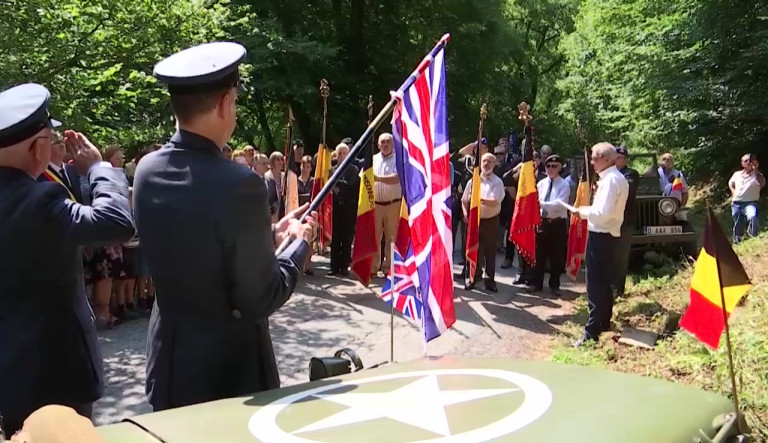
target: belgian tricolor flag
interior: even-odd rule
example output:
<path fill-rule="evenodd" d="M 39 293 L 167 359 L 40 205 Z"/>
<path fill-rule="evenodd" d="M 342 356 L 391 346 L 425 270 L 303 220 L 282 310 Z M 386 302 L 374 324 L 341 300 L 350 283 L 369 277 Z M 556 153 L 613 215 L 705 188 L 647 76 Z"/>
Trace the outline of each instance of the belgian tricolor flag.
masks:
<path fill-rule="evenodd" d="M 586 219 L 582 219 L 576 214 L 571 215 L 567 245 L 566 274 L 574 281 L 577 279 L 580 266 L 585 257 L 588 235 L 588 224 Z M 590 186 L 587 178 L 588 164 L 584 164 L 577 189 L 576 196 L 573 206 L 578 207 L 590 205 Z"/>
<path fill-rule="evenodd" d="M 314 200 L 330 178 L 331 162 L 332 152 L 326 148 L 325 144 L 321 143 L 319 147 L 316 168 L 313 185 L 312 196 L 312 200 Z M 332 194 L 328 192 L 318 211 L 318 222 L 320 226 L 320 234 L 318 239 L 321 249 L 330 242 L 332 233 L 332 210 L 333 206 L 332 199 Z"/>
<path fill-rule="evenodd" d="M 480 208 L 481 198 L 481 185 L 479 153 L 479 142 L 475 149 L 473 173 L 470 202 L 470 207 L 468 212 L 468 216 L 466 244 L 466 259 L 468 263 L 469 279 L 474 284 L 478 259 L 479 241 Z"/>
<path fill-rule="evenodd" d="M 743 267 L 711 209 L 709 207 L 704 235 L 704 245 L 696 262 L 690 289 L 690 303 L 680 322 L 680 326 L 714 349 L 718 348 L 721 335 L 726 325 L 726 321 L 740 300 L 751 287 L 751 283 Z"/>
<path fill-rule="evenodd" d="M 366 144 L 364 154 L 364 162 L 363 169 L 360 174 L 361 182 L 359 193 L 356 229 L 353 244 L 351 269 L 363 285 L 367 287 L 371 279 L 371 270 L 374 256 L 379 253 L 379 243 L 371 233 L 375 232 L 375 207 L 373 161 L 373 150 L 371 144 Z"/>
<path fill-rule="evenodd" d="M 523 152 L 522 164 L 520 172 L 513 216 L 510 227 L 510 240 L 516 245 L 521 256 L 531 265 L 535 265 L 535 258 L 536 228 L 541 222 L 540 210 L 536 185 L 535 168 L 533 153 L 533 130 L 532 126 L 525 126 L 525 148 Z"/>

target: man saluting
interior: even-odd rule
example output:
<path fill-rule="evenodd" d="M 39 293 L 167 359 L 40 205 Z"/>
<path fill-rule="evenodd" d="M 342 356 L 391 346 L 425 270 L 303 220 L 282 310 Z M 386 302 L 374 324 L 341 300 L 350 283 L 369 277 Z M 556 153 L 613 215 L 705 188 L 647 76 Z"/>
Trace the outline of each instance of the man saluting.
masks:
<path fill-rule="evenodd" d="M 100 152 L 82 134 L 71 131 L 65 132 L 65 143 L 72 154 L 77 172 L 88 177 L 92 190 L 92 207 L 75 203 L 72 193 L 62 181 L 42 183 L 35 182 L 50 164 L 52 127 L 60 123 L 50 119 L 47 109 L 50 98 L 49 90 L 38 84 L 24 84 L 0 93 L 0 387 L 0 413 L 4 418 L 4 432 L 11 434 L 21 428 L 25 418 L 41 406 L 54 403 L 71 407 L 90 419 L 93 402 L 103 395 L 103 366 L 92 315 L 85 294 L 81 245 L 106 244 L 125 241 L 133 235 L 134 229 L 128 202 L 128 184 L 124 172 L 102 161 Z"/>
<path fill-rule="evenodd" d="M 155 411 L 278 388 L 279 380 L 267 318 L 288 300 L 301 273 L 317 225 L 313 218 L 303 225 L 296 218 L 306 205 L 289 214 L 274 226 L 270 224 L 266 187 L 262 178 L 246 167 L 225 159 L 221 151 L 232 135 L 236 124 L 236 103 L 239 86 L 238 66 L 246 55 L 245 48 L 236 43 L 216 42 L 189 48 L 162 61 L 154 68 L 157 78 L 167 84 L 178 130 L 163 148 L 144 157 L 137 168 L 134 185 L 134 208 L 146 261 L 156 286 L 157 293 L 148 331 L 147 393 Z M 281 255 L 275 256 L 275 245 L 289 236 L 295 239 Z"/>

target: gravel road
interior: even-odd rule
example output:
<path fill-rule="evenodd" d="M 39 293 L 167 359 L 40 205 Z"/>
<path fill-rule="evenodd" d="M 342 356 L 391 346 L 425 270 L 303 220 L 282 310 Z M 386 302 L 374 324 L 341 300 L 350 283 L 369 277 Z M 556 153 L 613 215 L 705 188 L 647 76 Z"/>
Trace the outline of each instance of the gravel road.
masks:
<path fill-rule="evenodd" d="M 356 351 L 366 365 L 388 361 L 390 356 L 390 311 L 388 306 L 377 298 L 382 280 L 367 290 L 354 280 L 326 277 L 327 261 L 321 257 L 315 257 L 316 276 L 304 278 L 291 300 L 271 317 L 271 329 L 283 386 L 307 381 L 307 366 L 311 356 L 327 356 L 344 346 Z M 564 276 L 561 297 L 555 297 L 547 292 L 532 295 L 512 285 L 514 269 L 497 269 L 498 294 L 464 291 L 460 279 L 455 280 L 456 294 L 455 303 L 457 322 L 447 333 L 431 342 L 426 349 L 427 355 L 496 356 L 523 358 L 540 358 L 546 351 L 548 342 L 559 333 L 558 327 L 572 313 L 572 301 L 585 290 L 583 284 L 570 284 Z M 127 323 L 99 335 L 104 360 L 107 386 L 104 397 L 95 404 L 94 414 L 96 424 L 112 423 L 131 416 L 152 412 L 144 394 L 147 317 Z M 424 356 L 425 348 L 419 327 L 396 313 L 394 319 L 395 361 L 406 361 Z"/>

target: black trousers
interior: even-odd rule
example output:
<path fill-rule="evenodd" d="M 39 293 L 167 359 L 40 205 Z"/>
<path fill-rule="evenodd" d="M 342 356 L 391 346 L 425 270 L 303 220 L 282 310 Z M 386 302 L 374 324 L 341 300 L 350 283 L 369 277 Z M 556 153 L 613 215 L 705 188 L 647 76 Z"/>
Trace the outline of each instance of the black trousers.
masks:
<path fill-rule="evenodd" d="M 614 277 L 613 287 L 614 293 L 618 296 L 623 296 L 625 292 L 626 279 L 628 272 L 628 268 L 631 245 L 631 240 L 634 230 L 631 223 L 621 227 L 621 236 L 618 240 L 616 250 L 615 262 L 616 266 L 614 273 Z"/>
<path fill-rule="evenodd" d="M 589 316 L 585 329 L 585 333 L 589 338 L 597 340 L 601 333 L 609 330 L 614 300 L 612 289 L 614 280 L 616 249 L 618 245 L 619 239 L 607 233 L 599 233 L 589 231 L 586 255 L 586 264 L 587 268 L 586 277 Z"/>
<path fill-rule="evenodd" d="M 498 216 L 480 220 L 479 229 L 479 238 L 478 261 L 473 282 L 480 282 L 484 268 L 488 281 L 495 282 L 496 253 L 499 231 L 499 221 Z M 467 268 L 464 275 L 468 275 L 468 264 L 465 268 Z"/>
<path fill-rule="evenodd" d="M 549 287 L 554 290 L 560 289 L 560 276 L 564 272 L 567 252 L 568 230 L 567 220 L 565 218 L 551 219 L 544 218 L 536 235 L 536 265 L 531 274 L 531 284 L 537 287 L 543 287 L 544 274 L 549 263 Z"/>
<path fill-rule="evenodd" d="M 348 206 L 334 204 L 333 212 L 331 250 L 330 267 L 331 271 L 339 272 L 347 269 L 351 264 L 351 260 L 352 244 L 354 239 L 356 223 L 356 207 L 351 210 Z"/>

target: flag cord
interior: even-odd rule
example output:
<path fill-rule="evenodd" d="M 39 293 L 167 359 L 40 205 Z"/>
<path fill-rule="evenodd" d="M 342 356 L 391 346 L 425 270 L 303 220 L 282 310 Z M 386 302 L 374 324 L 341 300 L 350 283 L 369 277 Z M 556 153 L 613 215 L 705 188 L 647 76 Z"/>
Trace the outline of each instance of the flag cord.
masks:
<path fill-rule="evenodd" d="M 734 408 L 736 416 L 736 427 L 739 434 L 742 434 L 741 423 L 741 415 L 739 405 L 738 396 L 732 350 L 728 320 L 728 315 L 726 309 L 724 290 L 721 277 L 720 264 L 716 261 L 716 267 L 719 285 L 721 304 L 721 309 L 723 317 L 726 341 L 726 345 L 731 386 Z M 714 251 L 716 258 L 718 253 Z"/>

